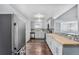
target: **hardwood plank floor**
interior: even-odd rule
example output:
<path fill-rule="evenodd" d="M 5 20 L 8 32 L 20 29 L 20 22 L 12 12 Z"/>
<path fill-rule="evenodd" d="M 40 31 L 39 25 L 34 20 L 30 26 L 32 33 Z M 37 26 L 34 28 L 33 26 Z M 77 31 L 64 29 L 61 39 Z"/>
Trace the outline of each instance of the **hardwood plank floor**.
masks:
<path fill-rule="evenodd" d="M 52 54 L 45 41 L 44 40 L 32 39 L 26 44 L 26 55 L 52 55 Z"/>

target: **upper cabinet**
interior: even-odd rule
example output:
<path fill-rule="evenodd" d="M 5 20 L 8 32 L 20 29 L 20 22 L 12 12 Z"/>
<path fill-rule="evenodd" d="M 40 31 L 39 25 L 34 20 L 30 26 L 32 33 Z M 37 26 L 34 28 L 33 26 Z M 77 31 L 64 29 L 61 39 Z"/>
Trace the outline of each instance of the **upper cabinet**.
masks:
<path fill-rule="evenodd" d="M 55 32 L 68 33 L 77 33 L 78 31 L 78 21 L 58 21 L 60 22 L 56 22 L 55 25 Z"/>
<path fill-rule="evenodd" d="M 70 21 L 66 22 L 62 22 L 61 25 L 61 29 L 60 27 L 61 31 L 61 32 L 70 33 L 74 33 L 78 32 L 78 22 L 76 21 Z"/>

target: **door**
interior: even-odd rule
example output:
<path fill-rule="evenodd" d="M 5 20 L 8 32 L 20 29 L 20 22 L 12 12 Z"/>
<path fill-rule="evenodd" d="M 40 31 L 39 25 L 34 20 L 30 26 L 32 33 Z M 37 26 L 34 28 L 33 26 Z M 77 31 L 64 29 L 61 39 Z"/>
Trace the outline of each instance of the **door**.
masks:
<path fill-rule="evenodd" d="M 11 14 L 0 14 L 0 55 L 10 55 L 12 51 L 11 46 Z"/>

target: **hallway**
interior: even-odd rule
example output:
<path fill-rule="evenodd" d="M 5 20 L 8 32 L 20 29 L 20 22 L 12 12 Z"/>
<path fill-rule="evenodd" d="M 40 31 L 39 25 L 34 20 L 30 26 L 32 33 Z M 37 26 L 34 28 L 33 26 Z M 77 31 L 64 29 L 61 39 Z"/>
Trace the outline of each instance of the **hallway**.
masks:
<path fill-rule="evenodd" d="M 26 55 L 52 55 L 52 54 L 47 45 L 45 41 L 43 40 L 35 39 L 31 39 L 26 45 Z"/>

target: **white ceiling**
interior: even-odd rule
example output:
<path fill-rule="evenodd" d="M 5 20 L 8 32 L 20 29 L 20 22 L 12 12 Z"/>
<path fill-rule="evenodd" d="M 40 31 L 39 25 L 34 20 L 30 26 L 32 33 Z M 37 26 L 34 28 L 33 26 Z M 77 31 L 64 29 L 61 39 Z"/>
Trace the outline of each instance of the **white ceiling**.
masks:
<path fill-rule="evenodd" d="M 15 4 L 10 6 L 12 6 L 12 7 L 16 9 L 20 12 L 27 17 L 31 19 L 33 19 L 33 16 L 38 13 L 40 13 L 44 15 L 45 15 L 46 18 L 50 17 L 54 17 L 59 14 L 60 14 L 64 11 L 68 9 L 70 7 L 74 5 L 72 4 Z"/>

